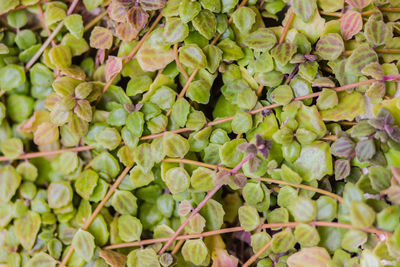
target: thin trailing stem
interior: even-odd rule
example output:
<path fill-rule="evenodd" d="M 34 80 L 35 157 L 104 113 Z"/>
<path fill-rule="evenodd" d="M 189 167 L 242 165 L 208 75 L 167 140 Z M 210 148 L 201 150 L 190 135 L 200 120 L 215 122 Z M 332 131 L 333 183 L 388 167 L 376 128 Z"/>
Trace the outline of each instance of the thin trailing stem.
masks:
<path fill-rule="evenodd" d="M 91 20 L 86 26 L 85 24 L 84 31 L 85 32 L 87 31 L 96 25 L 100 20 L 108 14 L 107 10 L 105 11 L 104 11 Z"/>
<path fill-rule="evenodd" d="M 39 12 L 39 18 L 41 22 L 41 23 L 46 31 L 49 37 L 51 35 L 51 31 L 50 30 L 45 22 L 45 20 L 43 12 L 41 5 L 41 3 L 40 3 L 36 5 L 38 6 L 37 7 Z M 54 40 L 53 40 L 51 42 L 53 48 L 56 44 Z"/>
<path fill-rule="evenodd" d="M 66 149 L 44 152 L 40 152 L 28 153 L 20 156 L 15 159 L 24 159 L 40 157 L 51 155 L 59 154 L 68 151 L 83 151 L 90 150 L 96 148 L 93 146 L 85 146 L 76 148 Z M 360 82 L 343 86 L 331 89 L 337 92 L 343 91 L 355 88 L 361 86 L 377 82 L 379 81 L 375 79 L 371 79 Z M 149 140 L 161 137 L 167 132 L 172 133 L 178 133 L 176 134 L 193 131 L 188 128 L 181 128 L 179 129 L 173 130 L 141 137 L 139 140 Z M 278 104 L 272 104 L 267 106 L 250 111 L 248 112 L 252 115 L 254 115 L 265 110 L 269 110 L 282 106 Z M 223 118 L 210 122 L 205 125 L 207 127 L 216 125 L 233 120 L 233 116 Z M 299 97 L 293 99 L 294 101 L 298 101 L 318 97 L 321 92 L 317 92 L 311 94 Z M 392 80 L 400 79 L 400 74 L 391 76 Z M 5 157 L 0 157 L 0 161 L 8 161 L 9 159 Z"/>
<path fill-rule="evenodd" d="M 125 177 L 131 168 L 132 167 L 126 167 L 111 187 L 104 198 L 99 204 L 94 211 L 90 217 L 85 223 L 83 227 L 80 229 L 84 230 L 87 230 L 96 217 L 107 202 L 113 194 L 119 185 Z M 66 255 L 62 261 L 60 265 L 60 267 L 65 267 L 74 250 L 75 249 L 71 246 L 68 251 Z"/>
<path fill-rule="evenodd" d="M 289 17 L 287 22 L 284 28 L 279 40 L 279 44 L 283 43 L 294 19 L 294 12 L 291 10 L 290 9 Z"/>
<path fill-rule="evenodd" d="M 180 226 L 171 237 L 167 241 L 159 252 L 160 255 L 164 253 L 166 250 L 178 236 L 185 227 L 189 222 L 204 206 L 214 195 L 222 186 L 222 183 L 221 185 L 217 185 L 213 190 L 209 191 L 205 198 L 201 201 L 201 202 L 192 212 Z M 232 175 L 236 174 L 241 167 L 249 160 L 254 156 L 253 154 L 249 154 L 234 168 L 230 171 L 231 176 Z"/>
<path fill-rule="evenodd" d="M 374 228 L 362 228 L 358 227 L 348 224 L 344 224 L 335 222 L 317 221 L 309 222 L 304 224 L 323 227 L 329 227 L 346 229 L 359 230 L 364 232 L 378 235 L 382 235 L 388 238 L 393 235 L 392 233 L 384 231 Z M 183 240 L 203 238 L 209 236 L 213 236 L 227 233 L 240 232 L 245 230 L 241 227 L 231 227 L 233 228 L 228 228 L 206 232 L 200 234 L 182 235 L 177 237 L 176 240 Z M 168 241 L 169 238 L 159 238 L 157 239 L 151 239 L 134 242 L 117 244 L 111 245 L 104 247 L 104 249 L 116 249 L 130 247 L 134 247 L 153 244 Z M 264 224 L 259 227 L 259 229 L 268 229 L 285 227 L 292 228 L 305 223 L 297 222 L 289 222 L 285 223 L 278 223 Z"/>
<path fill-rule="evenodd" d="M 133 58 L 136 53 L 146 40 L 162 18 L 163 16 L 160 11 L 160 13 L 152 24 L 149 29 L 144 35 L 142 38 L 123 61 L 121 71 L 125 65 Z M 112 84 L 117 76 L 118 76 L 119 72 L 118 72 L 108 80 L 103 89 L 102 92 L 98 98 L 96 104 L 98 103 L 104 94 Z"/>
<path fill-rule="evenodd" d="M 185 78 L 187 81 L 189 78 L 189 76 L 183 67 L 180 61 L 179 62 L 178 51 L 178 43 L 175 43 L 173 47 L 175 60 L 178 68 L 182 74 Z"/>
<path fill-rule="evenodd" d="M 343 201 L 342 197 L 331 192 L 318 188 L 302 184 L 292 184 L 281 180 L 277 180 L 269 178 L 259 177 L 261 178 L 251 178 L 253 179 L 262 181 L 267 182 L 272 184 L 276 184 L 295 187 L 295 188 L 304 189 L 310 191 L 316 192 L 322 195 L 325 195 L 331 197 L 339 202 Z M 164 162 L 177 163 L 181 163 L 198 166 L 216 170 L 222 170 L 231 171 L 231 169 L 212 164 L 205 163 L 187 159 L 169 158 L 163 160 Z"/>
<path fill-rule="evenodd" d="M 47 39 L 36 53 L 26 65 L 25 68 L 26 71 L 28 71 L 31 67 L 41 55 L 47 47 L 52 41 L 62 28 L 64 25 L 64 20 L 62 20 L 57 26 L 53 32 Z M 74 0 L 67 11 L 67 16 L 72 14 L 75 8 L 79 1 L 80 0 Z"/>
<path fill-rule="evenodd" d="M 265 252 L 271 245 L 272 244 L 272 240 L 268 242 L 260 249 L 245 262 L 242 266 L 243 267 L 247 267 L 251 266 L 251 264 L 255 262 L 261 254 Z"/>

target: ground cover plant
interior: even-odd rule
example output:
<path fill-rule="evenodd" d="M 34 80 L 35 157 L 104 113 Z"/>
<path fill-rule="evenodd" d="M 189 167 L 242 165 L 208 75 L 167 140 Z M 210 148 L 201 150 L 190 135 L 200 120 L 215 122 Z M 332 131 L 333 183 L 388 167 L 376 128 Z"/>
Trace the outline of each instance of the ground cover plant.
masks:
<path fill-rule="evenodd" d="M 36 0 L 1 0 L 0 7 L 0 267 L 32 266 L 94 266 L 133 267 L 164 266 L 351 267 L 400 266 L 400 99 L 398 89 L 400 62 L 400 0 L 81 0 L 50 1 Z"/>

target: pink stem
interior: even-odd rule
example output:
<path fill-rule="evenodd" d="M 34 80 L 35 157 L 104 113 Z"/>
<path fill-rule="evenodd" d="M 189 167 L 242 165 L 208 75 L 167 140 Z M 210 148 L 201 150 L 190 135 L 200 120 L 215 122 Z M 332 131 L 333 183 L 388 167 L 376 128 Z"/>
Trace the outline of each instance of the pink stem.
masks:
<path fill-rule="evenodd" d="M 160 255 L 164 253 L 166 250 L 179 235 L 188 223 L 189 223 L 190 219 L 194 217 L 202 208 L 213 196 L 222 186 L 222 183 L 221 185 L 217 185 L 214 189 L 208 192 L 208 193 L 201 203 L 197 206 L 176 231 L 173 236 L 171 236 L 161 249 L 158 254 Z M 253 154 L 249 154 L 233 169 L 230 172 L 231 175 L 236 174 L 243 165 L 249 160 L 255 156 Z"/>

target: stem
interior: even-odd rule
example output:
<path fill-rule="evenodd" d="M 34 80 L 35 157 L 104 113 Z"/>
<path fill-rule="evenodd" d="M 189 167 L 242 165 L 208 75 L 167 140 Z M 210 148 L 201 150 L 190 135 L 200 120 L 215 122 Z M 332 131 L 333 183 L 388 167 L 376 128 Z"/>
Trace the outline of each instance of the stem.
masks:
<path fill-rule="evenodd" d="M 30 68 L 36 61 L 41 55 L 47 47 L 52 41 L 62 28 L 64 24 L 64 20 L 62 20 L 57 26 L 53 32 L 47 39 L 36 53 L 26 65 L 25 68 L 25 69 L 27 72 Z M 72 13 L 79 1 L 80 0 L 74 0 L 69 8 L 67 12 L 67 16 L 72 14 Z"/>
<path fill-rule="evenodd" d="M 98 15 L 89 22 L 84 28 L 84 32 L 88 31 L 88 30 L 96 25 L 102 18 L 108 14 L 108 12 L 106 11 L 104 11 Z"/>
<path fill-rule="evenodd" d="M 189 222 L 191 218 L 193 218 L 201 209 L 212 197 L 222 186 L 223 185 L 218 185 L 211 191 L 209 191 L 205 198 L 203 200 L 181 225 L 174 234 L 174 235 L 170 237 L 159 252 L 158 254 L 160 255 L 164 253 L 165 251 L 172 243 L 178 236 L 180 233 L 185 227 Z"/>
<path fill-rule="evenodd" d="M 94 211 L 90 217 L 85 223 L 83 227 L 80 229 L 84 230 L 87 230 L 100 211 L 106 203 L 110 198 L 127 174 L 131 168 L 132 167 L 126 167 L 111 187 L 104 198 L 99 204 Z M 74 250 L 74 249 L 71 245 L 66 255 L 62 261 L 60 265 L 60 267 L 65 267 Z"/>
<path fill-rule="evenodd" d="M 160 13 L 155 20 L 149 29 L 144 35 L 142 38 L 133 49 L 125 59 L 123 60 L 122 65 L 121 72 L 123 68 L 129 61 L 130 61 L 139 49 L 143 44 L 155 27 L 156 27 L 163 16 L 162 17 L 161 11 Z M 117 76 L 118 76 L 119 72 L 118 72 L 108 81 L 107 82 L 104 87 L 96 102 L 96 106 L 104 94 L 112 84 Z"/>
<path fill-rule="evenodd" d="M 42 8 L 40 3 L 38 4 L 37 5 L 39 13 L 39 18 L 49 37 L 51 35 L 51 31 L 50 30 L 45 22 L 45 20 Z M 54 40 L 53 40 L 51 42 L 53 48 L 56 44 Z"/>
<path fill-rule="evenodd" d="M 180 61 L 179 62 L 178 53 L 178 43 L 176 43 L 173 47 L 175 59 L 177 66 L 180 71 L 187 81 L 189 78 L 189 76 L 183 67 Z"/>
<path fill-rule="evenodd" d="M 277 180 L 269 178 L 259 177 L 261 178 L 250 178 L 274 184 L 278 184 L 283 185 L 290 186 L 315 192 L 324 195 L 331 197 L 339 202 L 343 201 L 342 197 L 331 192 L 318 188 L 302 184 L 292 184 L 281 180 Z M 186 159 L 182 159 L 168 158 L 163 160 L 164 162 L 177 163 L 182 163 L 192 165 L 199 166 L 215 170 L 224 170 L 231 171 L 231 169 L 222 167 L 218 165 L 209 164 L 192 160 Z"/>
<path fill-rule="evenodd" d="M 264 87 L 262 84 L 260 84 L 256 92 L 256 94 L 259 98 L 262 93 L 262 91 Z"/>
<path fill-rule="evenodd" d="M 93 146 L 86 146 L 84 147 L 73 148 L 67 149 L 59 150 L 44 152 L 40 152 L 28 153 L 17 158 L 16 159 L 34 158 L 39 157 L 50 155 L 58 154 L 62 153 L 66 151 L 83 151 L 90 150 L 96 148 Z M 360 86 L 373 83 L 379 81 L 375 79 L 368 80 L 335 88 L 331 88 L 337 92 L 343 91 L 354 88 Z M 149 140 L 161 137 L 167 132 L 174 133 L 180 133 L 193 131 L 188 128 L 183 128 L 174 130 L 146 136 L 142 136 L 139 140 Z M 268 110 L 282 106 L 278 104 L 272 104 L 255 110 L 249 111 L 249 114 L 253 115 L 266 110 Z M 204 126 L 207 127 L 216 125 L 233 120 L 233 117 L 226 117 L 221 119 L 210 122 Z M 294 101 L 303 100 L 313 98 L 319 96 L 320 92 L 316 92 L 311 94 L 295 98 L 294 97 Z M 391 76 L 392 79 L 400 79 L 400 74 Z M 5 157 L 0 157 L 0 161 L 8 161 L 9 159 Z M 351 125 L 351 122 L 342 122 L 341 124 Z M 383 79 L 388 79 L 389 76 Z"/>
<path fill-rule="evenodd" d="M 248 267 L 258 259 L 258 257 L 270 247 L 272 243 L 272 240 L 268 242 L 259 250 L 243 264 L 242 267 Z"/>
<path fill-rule="evenodd" d="M 166 243 L 159 252 L 158 254 L 160 255 L 164 253 L 165 251 L 172 243 L 174 241 L 189 222 L 201 209 L 213 196 L 222 186 L 222 183 L 221 185 L 217 185 L 214 189 L 208 192 L 208 193 L 201 203 L 197 206 L 176 231 L 173 236 L 170 237 Z M 254 156 L 253 154 L 249 154 L 234 168 L 230 171 L 231 176 L 232 175 L 236 174 L 241 167 L 249 160 Z"/>
<path fill-rule="evenodd" d="M 389 238 L 392 234 L 392 233 L 384 231 L 374 228 L 360 228 L 352 225 L 333 222 L 317 221 L 305 223 L 314 226 L 329 227 L 358 230 L 369 233 L 372 233 L 378 235 L 384 235 Z M 222 234 L 229 233 L 244 231 L 243 227 L 231 227 L 233 228 L 228 228 L 206 232 L 199 234 L 195 234 L 178 236 L 175 240 L 182 240 L 195 239 Z M 157 239 L 151 239 L 134 242 L 125 243 L 110 245 L 103 248 L 105 249 L 114 249 L 147 245 L 168 241 L 169 238 L 159 238 Z M 286 227 L 293 228 L 303 223 L 299 222 L 288 222 L 286 223 L 278 223 L 264 224 L 260 226 L 260 229 L 266 229 Z"/>
<path fill-rule="evenodd" d="M 294 12 L 291 10 L 288 11 L 290 12 L 289 17 L 287 23 L 284 28 L 281 37 L 280 35 L 279 44 L 283 43 L 285 39 L 289 29 L 293 21 L 294 17 Z"/>
<path fill-rule="evenodd" d="M 50 156 L 63 153 L 64 152 L 66 152 L 70 151 L 77 152 L 85 151 L 97 148 L 93 146 L 80 146 L 82 147 L 67 148 L 58 150 L 50 151 L 39 152 L 27 153 L 20 156 L 15 159 L 28 159 L 33 158 Z M 8 161 L 9 159 L 3 156 L 0 157 L 0 162 L 4 161 Z"/>

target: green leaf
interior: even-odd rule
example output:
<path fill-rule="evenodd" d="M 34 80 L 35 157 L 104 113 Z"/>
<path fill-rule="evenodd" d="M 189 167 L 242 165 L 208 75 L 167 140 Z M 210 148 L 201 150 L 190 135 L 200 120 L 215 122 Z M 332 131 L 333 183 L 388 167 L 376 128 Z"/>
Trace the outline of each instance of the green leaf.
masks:
<path fill-rule="evenodd" d="M 83 37 L 84 29 L 82 16 L 77 14 L 74 14 L 70 15 L 64 19 L 64 24 L 71 34 L 72 34 L 77 38 L 81 38 Z"/>
<path fill-rule="evenodd" d="M 303 247 L 312 247 L 317 245 L 320 241 L 319 233 L 318 232 L 315 227 L 312 226 L 307 224 L 299 224 L 295 229 L 294 233 L 296 241 Z"/>
<path fill-rule="evenodd" d="M 277 42 L 277 39 L 273 31 L 267 28 L 260 28 L 256 30 L 247 35 L 243 42 L 248 47 L 257 51 L 268 51 L 273 47 L 274 47 Z"/>
<path fill-rule="evenodd" d="M 345 120 L 352 121 L 356 117 L 365 114 L 365 101 L 362 95 L 355 91 L 351 93 L 343 92 L 338 93 L 339 104 L 332 108 L 325 110 L 321 110 L 320 113 L 324 121 L 338 121 Z"/>
<path fill-rule="evenodd" d="M 35 212 L 31 211 L 27 211 L 24 216 L 23 216 L 15 221 L 14 224 L 15 230 L 15 234 L 24 249 L 28 250 L 32 249 L 36 239 L 36 237 L 39 231 L 41 223 L 41 219 L 39 215 Z"/>
<path fill-rule="evenodd" d="M 245 112 L 237 112 L 234 116 L 232 122 L 232 131 L 237 134 L 240 134 L 245 133 L 251 129 L 252 127 L 253 120 L 251 115 Z"/>
<path fill-rule="evenodd" d="M 390 186 L 391 178 L 392 176 L 390 171 L 385 168 L 381 166 L 371 166 L 369 169 L 369 175 L 368 175 L 373 189 L 380 192 L 381 191 L 388 188 Z"/>
<path fill-rule="evenodd" d="M 239 219 L 241 227 L 246 231 L 251 231 L 255 229 L 259 226 L 260 222 L 260 218 L 256 208 L 255 208 L 251 206 L 241 206 L 238 211 Z"/>
<path fill-rule="evenodd" d="M 361 72 L 361 70 L 369 64 L 374 62 L 378 62 L 378 57 L 375 51 L 367 44 L 361 44 L 354 50 L 350 57 L 346 60 L 345 71 L 352 74 L 360 76 Z"/>
<path fill-rule="evenodd" d="M 362 245 L 367 241 L 368 237 L 366 233 L 358 230 L 350 230 L 346 232 L 346 233 L 343 237 L 341 244 L 342 248 L 350 252 L 357 252 L 359 251 L 359 247 Z"/>
<path fill-rule="evenodd" d="M 233 22 L 236 27 L 237 27 L 240 33 L 246 33 L 250 31 L 256 19 L 256 14 L 251 8 L 247 7 L 240 7 L 232 14 Z"/>
<path fill-rule="evenodd" d="M 136 198 L 131 192 L 122 190 L 116 190 L 116 191 L 112 197 L 111 202 L 112 207 L 119 213 L 125 215 L 127 214 L 136 215 L 138 207 L 137 204 L 137 200 Z"/>
<path fill-rule="evenodd" d="M 125 242 L 130 242 L 134 241 L 139 240 L 142 232 L 142 224 L 140 220 L 130 215 L 121 215 L 118 219 L 118 232 L 121 239 Z"/>
<path fill-rule="evenodd" d="M 209 231 L 221 229 L 222 224 L 223 226 L 225 211 L 222 205 L 218 201 L 211 199 L 210 199 L 204 207 L 200 210 L 200 214 L 206 219 L 206 227 Z"/>
<path fill-rule="evenodd" d="M 78 194 L 84 199 L 89 200 L 90 196 L 92 195 L 97 184 L 98 180 L 99 177 L 97 173 L 89 169 L 84 171 L 78 176 L 78 177 L 75 182 L 75 189 Z"/>
<path fill-rule="evenodd" d="M 184 0 L 180 2 L 179 9 L 179 15 L 183 22 L 186 24 L 192 20 L 198 15 L 201 10 L 201 4 L 196 1 L 186 0 Z"/>
<path fill-rule="evenodd" d="M 254 253 L 256 253 L 268 243 L 271 239 L 270 235 L 268 233 L 264 232 L 258 232 L 260 233 L 256 233 L 251 236 L 251 246 L 253 250 Z M 271 249 L 269 248 L 262 253 L 260 255 L 258 258 L 264 258 L 269 254 Z"/>
<path fill-rule="evenodd" d="M 0 68 L 0 88 L 7 91 L 18 87 L 24 83 L 26 79 L 26 77 L 25 72 L 23 67 L 13 64 L 11 64 Z"/>
<path fill-rule="evenodd" d="M 205 226 L 206 220 L 199 214 L 197 214 L 191 218 L 185 228 L 185 231 L 190 234 L 198 234 L 202 233 Z M 182 220 L 184 219 L 182 216 Z"/>
<path fill-rule="evenodd" d="M 329 175 L 333 173 L 332 158 L 330 152 L 330 148 L 328 144 L 323 142 L 316 141 L 309 145 L 302 146 L 301 152 L 299 157 L 294 163 L 294 168 L 305 181 L 319 180 L 323 178 L 327 174 Z"/>
<path fill-rule="evenodd" d="M 181 42 L 188 36 L 189 32 L 189 30 L 188 25 L 183 22 L 180 18 L 170 17 L 169 16 L 165 25 L 163 34 L 164 38 L 167 43 L 173 44 Z"/>
<path fill-rule="evenodd" d="M 334 108 L 339 102 L 339 100 L 337 94 L 334 90 L 330 89 L 324 88 L 318 97 L 317 102 L 317 106 L 319 110 L 326 110 L 332 108 Z"/>
<path fill-rule="evenodd" d="M 258 183 L 247 183 L 244 187 L 242 191 L 242 195 L 245 201 L 251 205 L 256 205 L 262 201 L 263 201 L 264 197 L 264 192 L 262 189 L 261 185 Z"/>
<path fill-rule="evenodd" d="M 12 138 L 5 140 L 2 142 L 0 147 L 2 152 L 7 158 L 11 160 L 15 159 L 23 153 L 23 145 L 22 141 L 18 138 Z"/>
<path fill-rule="evenodd" d="M 152 154 L 151 145 L 147 143 L 142 143 L 134 149 L 134 158 L 136 163 L 142 170 L 142 171 L 146 173 L 150 171 L 154 164 L 154 159 L 153 161 Z"/>
<path fill-rule="evenodd" d="M 204 9 L 192 20 L 192 24 L 195 29 L 203 36 L 207 39 L 209 40 L 215 35 L 217 26 L 217 20 L 215 15 L 211 11 Z"/>
<path fill-rule="evenodd" d="M 285 230 L 273 235 L 271 242 L 271 248 L 274 253 L 283 253 L 293 248 L 295 244 L 296 243 L 295 238 L 291 230 Z"/>
<path fill-rule="evenodd" d="M 165 175 L 165 182 L 168 187 L 168 188 L 173 194 L 177 194 L 184 191 L 188 189 L 190 184 L 190 177 L 188 173 L 187 173 L 185 169 L 179 167 L 175 167 L 168 170 Z"/>
<path fill-rule="evenodd" d="M 301 222 L 308 222 L 314 220 L 317 214 L 317 207 L 316 202 L 312 200 L 305 197 L 300 196 L 294 199 L 293 199 L 291 203 L 289 204 L 288 208 L 291 213 L 296 221 Z"/>
<path fill-rule="evenodd" d="M 142 112 L 136 111 L 131 113 L 127 116 L 126 125 L 128 129 L 129 129 L 131 133 L 138 137 L 141 137 L 142 135 L 144 123 L 144 116 Z"/>
<path fill-rule="evenodd" d="M 321 196 L 317 201 L 317 218 L 318 220 L 327 221 L 332 221 L 337 215 L 337 202 L 333 199 L 329 197 L 325 196 Z"/>
<path fill-rule="evenodd" d="M 200 167 L 195 170 L 194 170 L 190 179 L 191 181 L 191 186 L 195 189 L 201 191 L 208 191 L 213 189 L 214 187 L 214 182 L 216 179 L 216 172 L 212 170 L 202 167 Z"/>
<path fill-rule="evenodd" d="M 226 38 L 219 42 L 217 46 L 219 48 L 223 51 L 223 60 L 226 61 L 231 61 L 240 59 L 244 57 L 244 54 L 242 49 L 233 41 L 228 38 Z"/>
<path fill-rule="evenodd" d="M 298 173 L 294 171 L 289 167 L 285 164 L 282 164 L 281 168 L 281 172 L 282 180 L 292 184 L 300 184 L 302 180 L 302 178 Z"/>
<path fill-rule="evenodd" d="M 296 15 L 301 17 L 303 21 L 308 22 L 312 16 L 313 16 L 316 9 L 317 8 L 316 3 L 314 0 L 292 0 L 291 2 L 293 10 Z"/>
<path fill-rule="evenodd" d="M 63 207 L 67 205 L 72 201 L 73 191 L 69 183 L 67 182 L 61 181 L 57 181 L 51 183 L 48 189 L 48 203 L 50 208 L 59 208 Z"/>
<path fill-rule="evenodd" d="M 190 146 L 188 140 L 181 136 L 177 134 L 171 133 L 165 133 L 163 137 L 163 145 L 165 154 L 169 157 L 179 158 L 185 156 L 189 150 Z"/>
<path fill-rule="evenodd" d="M 289 43 L 285 42 L 286 43 L 279 44 L 272 49 L 271 52 L 272 57 L 281 65 L 283 66 L 287 64 L 296 52 L 297 50 L 297 46 L 294 44 Z"/>
<path fill-rule="evenodd" d="M 49 57 L 51 61 L 52 64 L 61 69 L 64 69 L 69 67 L 72 63 L 72 56 L 70 48 L 66 46 L 62 45 L 57 45 L 59 46 L 52 47 L 49 52 Z"/>
<path fill-rule="evenodd" d="M 313 247 L 311 248 L 302 248 L 300 251 L 293 254 L 289 256 L 288 260 L 287 258 L 287 263 L 289 267 L 302 267 L 300 266 L 306 265 L 310 267 L 327 267 L 330 265 L 331 259 L 329 254 L 325 248 L 321 247 Z"/>
<path fill-rule="evenodd" d="M 353 225 L 358 227 L 365 228 L 369 227 L 374 223 L 375 219 L 375 212 L 373 209 L 363 202 L 359 201 L 354 201 L 351 203 L 350 210 L 350 220 L 352 224 Z"/>
<path fill-rule="evenodd" d="M 188 101 L 183 98 L 179 98 L 175 103 L 172 108 L 172 112 L 171 114 L 177 124 L 181 127 L 185 126 L 190 110 L 190 105 Z"/>
<path fill-rule="evenodd" d="M 207 60 L 205 55 L 201 49 L 197 44 L 188 44 L 180 48 L 179 55 L 179 61 L 184 65 L 190 68 L 205 68 L 207 65 Z"/>
<path fill-rule="evenodd" d="M 291 102 L 293 98 L 293 93 L 292 88 L 288 85 L 280 85 L 271 92 L 271 97 L 274 101 L 276 103 L 281 105 L 285 105 Z"/>
<path fill-rule="evenodd" d="M 385 43 L 386 40 L 388 35 L 387 27 L 384 21 L 378 20 L 372 16 L 370 16 L 365 26 L 365 36 L 368 42 L 375 46 L 379 46 Z"/>
<path fill-rule="evenodd" d="M 199 239 L 194 239 L 196 240 L 187 240 L 184 244 L 182 248 L 182 255 L 186 261 L 189 261 L 196 265 L 200 265 L 205 261 L 208 254 L 208 250 L 206 246 L 203 241 Z"/>
<path fill-rule="evenodd" d="M 72 244 L 71 244 L 75 251 L 78 255 L 87 261 L 91 260 L 93 256 L 95 247 L 94 238 L 89 232 L 79 229 L 75 234 L 72 240 Z"/>
<path fill-rule="evenodd" d="M 57 262 L 49 255 L 43 252 L 38 252 L 40 253 L 35 254 L 32 258 L 28 260 L 24 266 L 31 267 L 39 266 L 44 267 L 55 267 Z"/>
<path fill-rule="evenodd" d="M 109 153 L 105 151 L 98 155 L 94 158 L 92 163 L 92 167 L 95 171 L 100 172 L 100 171 L 107 174 L 108 175 L 113 178 L 117 176 L 118 175 L 120 171 L 120 167 L 119 163 L 116 158 Z"/>
<path fill-rule="evenodd" d="M 228 167 L 233 168 L 237 165 L 239 164 L 243 157 L 243 153 L 237 151 L 237 146 L 246 141 L 243 139 L 236 139 L 225 143 L 220 149 L 219 154 L 222 164 L 223 164 Z"/>
<path fill-rule="evenodd" d="M 130 179 L 134 188 L 137 188 L 145 186 L 149 184 L 154 180 L 154 176 L 152 172 L 151 171 L 146 173 L 145 174 L 139 166 L 134 166 L 130 172 Z"/>

